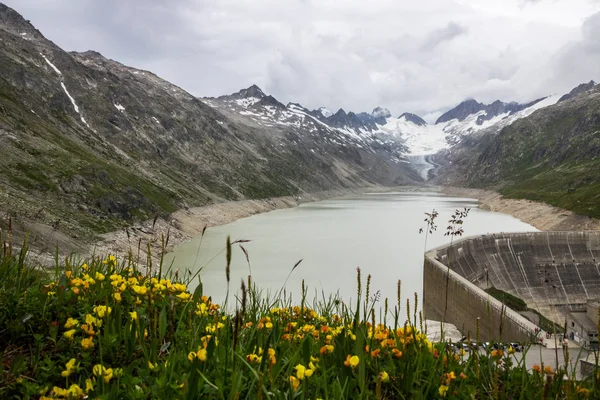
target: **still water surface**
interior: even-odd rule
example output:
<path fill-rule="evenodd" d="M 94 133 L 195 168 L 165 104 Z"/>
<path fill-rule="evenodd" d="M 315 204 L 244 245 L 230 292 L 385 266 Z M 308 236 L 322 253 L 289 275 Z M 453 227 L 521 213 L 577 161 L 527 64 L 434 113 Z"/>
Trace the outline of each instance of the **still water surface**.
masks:
<path fill-rule="evenodd" d="M 482 210 L 475 199 L 448 197 L 435 193 L 413 192 L 393 192 L 350 196 L 302 205 L 296 208 L 275 211 L 242 219 L 230 224 L 207 229 L 199 251 L 200 237 L 179 246 L 166 256 L 167 265 L 171 262 L 181 270 L 188 269 L 195 272 L 202 266 L 201 275 L 205 295 L 212 296 L 214 302 L 222 302 L 226 296 L 225 251 L 226 236 L 230 235 L 232 241 L 239 239 L 252 240 L 243 244 L 249 254 L 253 280 L 260 288 L 273 293 L 279 292 L 295 262 L 302 260 L 287 282 L 286 289 L 298 304 L 303 278 L 307 287 L 310 300 L 322 293 L 339 293 L 344 300 L 356 299 L 356 267 L 361 267 L 363 283 L 368 274 L 372 275 L 371 294 L 379 289 L 383 298 L 388 297 L 391 305 L 396 303 L 397 280 L 402 281 L 402 299 L 422 293 L 422 264 L 426 235 L 417 233 L 424 224 L 425 213 L 434 209 L 439 212 L 437 232 L 427 238 L 427 248 L 437 247 L 451 240 L 445 235 L 448 220 L 455 209 L 472 208 L 464 223 L 465 236 L 497 232 L 537 231 L 533 227 L 509 215 Z M 236 244 L 233 248 L 231 275 L 232 292 L 240 286 L 241 279 L 247 280 L 249 270 L 243 251 Z"/>

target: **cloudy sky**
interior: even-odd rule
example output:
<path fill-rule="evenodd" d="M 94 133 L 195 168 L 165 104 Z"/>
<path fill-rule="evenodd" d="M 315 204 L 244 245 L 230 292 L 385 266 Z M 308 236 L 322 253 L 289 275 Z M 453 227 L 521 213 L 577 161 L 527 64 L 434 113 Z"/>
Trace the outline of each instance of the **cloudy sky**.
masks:
<path fill-rule="evenodd" d="M 549 94 L 565 92 L 577 84 L 591 79 L 600 80 L 600 0 L 240 0 L 0 0 L 19 11 L 49 38 L 66 50 L 96 50 L 108 57 L 132 66 L 149 70 L 199 96 L 216 96 L 233 92 L 255 83 L 283 102 L 298 102 L 309 108 L 324 106 L 336 110 L 370 111 L 377 105 L 388 107 L 396 116 L 405 111 L 417 113 L 431 119 L 468 97 L 487 102 L 497 99 L 526 101 Z"/>

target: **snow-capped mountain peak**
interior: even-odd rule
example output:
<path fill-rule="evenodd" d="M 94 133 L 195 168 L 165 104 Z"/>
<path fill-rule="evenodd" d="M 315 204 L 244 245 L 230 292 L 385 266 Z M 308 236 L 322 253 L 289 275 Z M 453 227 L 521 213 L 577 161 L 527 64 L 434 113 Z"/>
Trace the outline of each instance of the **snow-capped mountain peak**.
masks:
<path fill-rule="evenodd" d="M 227 102 L 234 103 L 244 108 L 250 107 L 268 96 L 256 85 L 251 86 L 230 95 L 226 95 L 218 97 L 217 99 L 223 101 Z"/>
<path fill-rule="evenodd" d="M 416 125 L 421 126 L 426 126 L 427 122 L 417 115 L 412 113 L 409 113 L 405 112 L 397 119 L 403 119 Z"/>
<path fill-rule="evenodd" d="M 333 115 L 333 113 L 328 109 L 324 107 L 320 107 L 317 111 L 319 113 L 324 117 L 327 118 Z"/>
<path fill-rule="evenodd" d="M 334 113 L 324 106 L 311 111 L 296 103 L 283 104 L 272 96 L 266 94 L 255 85 L 233 94 L 213 99 L 204 99 L 207 103 L 227 113 L 238 114 L 252 121 L 253 125 L 292 131 L 299 135 L 306 135 L 318 137 L 330 137 L 333 143 L 337 143 L 342 146 L 352 143 L 357 147 L 375 149 L 379 146 L 392 146 L 396 159 L 401 160 L 404 155 L 422 155 L 433 154 L 458 142 L 465 136 L 483 132 L 495 133 L 518 119 L 526 117 L 537 110 L 558 103 L 559 94 L 537 99 L 528 103 L 506 102 L 497 100 L 489 104 L 481 103 L 473 99 L 465 100 L 442 115 L 435 123 L 430 125 L 418 115 L 410 113 L 403 113 L 397 118 L 392 117 L 388 109 L 377 107 L 370 113 L 346 111 L 341 107 Z M 570 92 L 574 96 L 594 83 L 593 81 L 579 86 Z"/>

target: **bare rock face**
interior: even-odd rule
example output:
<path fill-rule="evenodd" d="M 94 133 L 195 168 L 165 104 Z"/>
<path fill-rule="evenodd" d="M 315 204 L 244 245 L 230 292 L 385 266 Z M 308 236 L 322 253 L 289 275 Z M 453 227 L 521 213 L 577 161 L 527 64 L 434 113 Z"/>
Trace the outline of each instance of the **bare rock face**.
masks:
<path fill-rule="evenodd" d="M 592 80 L 587 83 L 583 83 L 574 88 L 568 93 L 562 96 L 558 101 L 559 102 L 565 101 L 570 99 L 577 95 L 590 90 L 594 88 L 597 84 L 594 80 Z"/>
<path fill-rule="evenodd" d="M 405 118 L 407 121 L 411 122 L 416 125 L 421 126 L 426 126 L 427 122 L 417 115 L 412 113 L 402 113 L 404 114 L 400 115 L 399 119 Z"/>

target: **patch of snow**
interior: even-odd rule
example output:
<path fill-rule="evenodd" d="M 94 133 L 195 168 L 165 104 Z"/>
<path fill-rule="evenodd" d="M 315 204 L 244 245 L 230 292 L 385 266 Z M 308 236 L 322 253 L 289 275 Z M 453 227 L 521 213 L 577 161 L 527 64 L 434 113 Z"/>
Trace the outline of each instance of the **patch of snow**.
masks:
<path fill-rule="evenodd" d="M 75 110 L 80 116 L 81 121 L 89 128 L 90 126 L 81 114 L 79 108 L 74 99 L 70 94 L 67 89 L 64 83 L 65 82 L 61 82 L 61 85 L 64 91 L 69 98 Z"/>
<path fill-rule="evenodd" d="M 381 132 L 389 136 L 404 140 L 409 150 L 409 154 L 416 155 L 434 154 L 443 149 L 450 147 L 446 140 L 446 134 L 441 125 L 431 125 L 419 126 L 407 120 L 404 118 L 388 118 L 386 125 L 378 125 Z M 380 139 L 378 143 L 382 143 Z"/>
<path fill-rule="evenodd" d="M 67 89 L 64 83 L 65 82 L 61 82 L 61 85 L 64 91 L 67 95 L 72 103 L 73 106 L 76 112 L 79 113 L 79 108 L 76 103 L 74 99 L 70 94 Z"/>
<path fill-rule="evenodd" d="M 224 122 L 217 120 L 216 122 L 221 125 L 224 125 Z"/>
<path fill-rule="evenodd" d="M 322 107 L 317 110 L 322 114 L 325 118 L 327 118 L 333 115 L 333 113 L 331 111 L 324 107 Z"/>
<path fill-rule="evenodd" d="M 24 32 L 19 35 L 23 36 L 26 36 L 27 34 L 28 33 Z"/>
<path fill-rule="evenodd" d="M 235 100 L 235 103 L 242 107 L 247 108 L 255 104 L 261 100 L 260 98 L 252 97 L 248 98 L 239 99 Z"/>
<path fill-rule="evenodd" d="M 160 122 L 157 118 L 153 116 L 152 119 L 158 124 L 160 124 Z"/>
<path fill-rule="evenodd" d="M 125 111 L 125 108 L 121 105 L 118 103 L 114 103 L 115 108 L 121 112 Z"/>
<path fill-rule="evenodd" d="M 59 75 L 62 75 L 61 71 L 53 64 L 48 60 L 48 58 L 41 53 L 40 54 L 44 59 L 49 66 Z"/>

